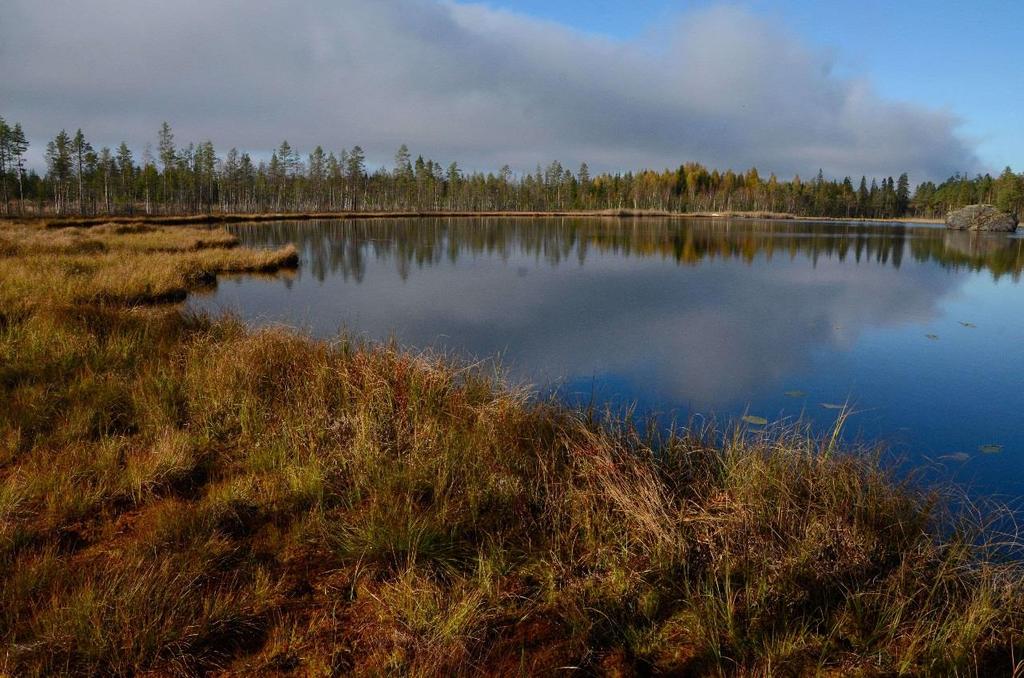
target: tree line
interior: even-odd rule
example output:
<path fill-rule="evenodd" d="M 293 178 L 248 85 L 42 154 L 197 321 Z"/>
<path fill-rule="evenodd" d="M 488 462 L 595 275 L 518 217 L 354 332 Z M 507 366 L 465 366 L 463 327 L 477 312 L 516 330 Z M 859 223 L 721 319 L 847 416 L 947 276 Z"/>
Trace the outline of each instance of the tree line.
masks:
<path fill-rule="evenodd" d="M 622 209 L 691 212 L 747 211 L 847 218 L 933 217 L 969 203 L 988 202 L 1024 218 L 1024 176 L 1008 168 L 997 177 L 956 175 L 938 184 L 925 181 L 912 190 L 907 173 L 894 177 L 828 179 L 820 169 L 812 179 L 764 177 L 754 167 L 746 172 L 720 171 L 691 161 L 669 170 L 592 174 L 584 162 L 575 172 L 556 161 L 528 173 L 515 173 L 507 164 L 496 172 L 466 172 L 455 162 L 446 165 L 412 154 L 404 144 L 396 152 L 391 166 L 369 170 L 360 145 L 334 153 L 318 145 L 304 156 L 285 140 L 264 160 L 234 148 L 220 155 L 211 141 L 179 145 L 166 121 L 159 129 L 155 154 L 149 145 L 138 159 L 126 143 L 96 150 L 79 128 L 73 135 L 62 129 L 46 146 L 46 174 L 26 169 L 25 156 L 28 146 L 20 124 L 9 126 L 0 117 L 0 191 L 4 212 L 69 215 L 134 214 L 189 214 L 215 212 L 428 211 L 550 211 Z"/>

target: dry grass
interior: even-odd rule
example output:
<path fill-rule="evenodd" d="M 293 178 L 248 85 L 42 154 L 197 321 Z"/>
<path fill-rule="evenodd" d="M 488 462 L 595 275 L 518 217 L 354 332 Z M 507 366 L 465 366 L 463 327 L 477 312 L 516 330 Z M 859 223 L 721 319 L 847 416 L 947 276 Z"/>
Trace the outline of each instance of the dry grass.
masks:
<path fill-rule="evenodd" d="M 251 332 L 234 320 L 197 318 L 151 302 L 172 285 L 195 284 L 188 271 L 260 265 L 263 256 L 235 248 L 154 254 L 127 244 L 146 233 L 119 233 L 105 251 L 8 255 L 0 263 L 5 295 L 12 275 L 31 303 L 0 313 L 0 675 L 193 675 L 210 671 L 242 675 L 543 674 L 574 666 L 596 674 L 785 675 L 1019 675 L 1024 654 L 1024 578 L 1018 563 L 1001 561 L 966 518 L 944 512 L 940 498 L 899 484 L 870 457 L 789 428 L 761 432 L 698 430 L 653 442 L 625 422 L 596 425 L 583 415 L 509 389 L 485 373 L 387 347 L 318 342 L 281 329 Z M 37 266 L 93 266 L 95 273 L 53 278 L 16 274 L 25 261 Z M 131 286 L 114 280 L 135 269 Z"/>
<path fill-rule="evenodd" d="M 886 223 L 943 223 L 943 218 L 912 217 L 890 218 L 855 218 L 797 215 L 787 212 L 755 211 L 680 212 L 652 209 L 620 208 L 597 210 L 536 211 L 531 210 L 511 211 L 352 211 L 330 212 L 244 213 L 228 213 L 216 212 L 209 214 L 185 215 L 151 215 L 83 217 L 27 217 L 15 220 L 20 223 L 41 225 L 49 228 L 84 227 L 111 224 L 175 225 L 256 222 L 288 220 L 292 221 L 334 219 L 386 219 L 462 217 L 604 217 L 627 218 L 635 217 L 712 218 L 741 218 L 765 220 L 784 220 Z"/>
<path fill-rule="evenodd" d="M 476 211 L 454 210 L 402 211 L 285 212 L 281 213 L 230 213 L 216 212 L 208 214 L 170 215 L 107 216 L 89 217 L 75 216 L 53 217 L 26 217 L 10 219 L 11 223 L 56 229 L 75 227 L 84 228 L 112 225 L 152 225 L 161 226 L 200 225 L 288 220 L 293 221 L 332 219 L 371 219 L 441 217 L 579 217 L 583 216 L 606 217 L 682 217 L 699 215 L 661 210 L 633 209 L 604 209 L 606 210 L 518 211 Z"/>
<path fill-rule="evenodd" d="M 877 218 L 863 217 L 838 217 L 801 215 L 785 212 L 776 212 L 760 210 L 744 211 L 723 210 L 715 212 L 688 212 L 684 216 L 696 218 L 709 218 L 775 220 L 787 220 L 810 221 L 872 223 L 904 223 L 937 224 L 944 223 L 944 219 L 940 218 L 918 217 L 881 217 Z"/>
<path fill-rule="evenodd" d="M 106 224 L 89 228 L 75 227 L 48 229 L 32 225 L 0 223 L 0 305 L 8 309 L 32 304 L 73 304 L 107 302 L 126 304 L 149 303 L 183 299 L 190 288 L 213 283 L 218 273 L 237 272 L 270 272 L 297 265 L 297 253 L 290 247 L 275 251 L 237 250 L 238 239 L 224 231 L 193 227 L 156 227 L 140 224 Z"/>
<path fill-rule="evenodd" d="M 166 226 L 159 227 L 139 222 L 110 222 L 85 227 L 71 223 L 65 226 L 43 228 L 41 224 L 5 222 L 0 230 L 1 251 L 5 256 L 56 254 L 91 254 L 114 251 L 151 252 L 184 252 L 212 248 L 229 248 L 237 246 L 238 241 L 236 237 L 222 230 L 194 227 Z"/>

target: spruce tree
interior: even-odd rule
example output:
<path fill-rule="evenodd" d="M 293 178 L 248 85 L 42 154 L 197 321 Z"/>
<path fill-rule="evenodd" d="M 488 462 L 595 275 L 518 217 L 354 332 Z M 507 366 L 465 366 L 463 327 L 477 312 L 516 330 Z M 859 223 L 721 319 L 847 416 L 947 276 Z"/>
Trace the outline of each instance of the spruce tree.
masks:
<path fill-rule="evenodd" d="M 908 173 L 902 173 L 899 177 L 895 193 L 896 195 L 896 206 L 897 216 L 904 216 L 909 208 L 911 195 L 910 192 Z"/>

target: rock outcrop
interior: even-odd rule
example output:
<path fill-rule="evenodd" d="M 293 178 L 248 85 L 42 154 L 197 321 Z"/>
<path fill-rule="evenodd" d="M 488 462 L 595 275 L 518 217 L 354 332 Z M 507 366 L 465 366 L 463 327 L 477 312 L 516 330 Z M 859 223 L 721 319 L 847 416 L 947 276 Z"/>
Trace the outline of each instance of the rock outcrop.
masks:
<path fill-rule="evenodd" d="M 991 205 L 978 204 L 951 211 L 947 214 L 945 222 L 947 228 L 958 230 L 1001 232 L 1012 232 L 1016 230 L 1019 221 L 1014 215 L 1004 212 Z"/>

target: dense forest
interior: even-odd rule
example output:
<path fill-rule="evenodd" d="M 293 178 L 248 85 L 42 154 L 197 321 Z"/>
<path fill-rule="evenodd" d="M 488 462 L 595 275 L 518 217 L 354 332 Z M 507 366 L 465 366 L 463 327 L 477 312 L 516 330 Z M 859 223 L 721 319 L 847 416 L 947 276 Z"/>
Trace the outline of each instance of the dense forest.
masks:
<path fill-rule="evenodd" d="M 25 168 L 28 143 L 20 124 L 9 125 L 0 117 L 0 200 L 5 214 L 184 214 L 213 212 L 303 212 L 360 210 L 465 211 L 547 211 L 623 209 L 698 212 L 751 211 L 852 218 L 935 217 L 962 205 L 986 201 L 1024 218 L 1024 176 L 1007 168 L 997 177 L 956 175 L 938 184 L 925 181 L 912 190 L 907 173 L 894 177 L 828 179 L 820 169 L 812 179 L 763 177 L 753 168 L 745 172 L 719 171 L 690 161 L 673 170 L 592 174 L 584 162 L 575 172 L 556 161 L 531 173 L 516 173 L 507 165 L 496 172 L 465 172 L 455 161 L 447 165 L 412 155 L 404 143 L 395 154 L 392 166 L 369 170 L 360 145 L 334 153 L 317 146 L 304 157 L 285 140 L 264 161 L 233 148 L 220 156 L 211 141 L 178 145 L 167 122 L 158 131 L 156 153 L 148 145 L 139 159 L 127 144 L 96 150 L 80 129 L 73 136 L 62 129 L 46 146 L 46 175 Z"/>

